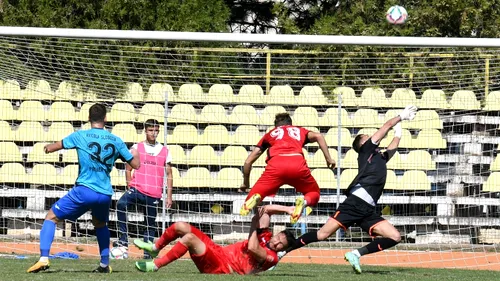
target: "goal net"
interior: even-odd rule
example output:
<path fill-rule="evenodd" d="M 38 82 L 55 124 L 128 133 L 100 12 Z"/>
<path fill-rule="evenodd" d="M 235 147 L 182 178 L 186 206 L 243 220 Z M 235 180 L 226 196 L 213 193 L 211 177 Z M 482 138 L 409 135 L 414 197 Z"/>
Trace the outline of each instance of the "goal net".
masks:
<path fill-rule="evenodd" d="M 306 231 L 319 229 L 345 198 L 342 193 L 357 173 L 357 155 L 351 148 L 352 139 L 359 133 L 371 134 L 408 104 L 416 104 L 420 109 L 415 120 L 403 123 L 403 135 L 398 152 L 388 164 L 387 185 L 377 208 L 402 234 L 402 242 L 392 250 L 363 257 L 363 264 L 421 267 L 431 266 L 461 268 L 500 268 L 500 257 L 496 246 L 500 239 L 499 225 L 500 159 L 496 154 L 499 148 L 500 96 L 497 79 L 500 71 L 498 48 L 420 47 L 395 47 L 368 45 L 284 44 L 249 42 L 199 42 L 163 40 L 76 39 L 38 36 L 2 35 L 0 39 L 0 198 L 0 252 L 38 253 L 38 236 L 44 218 L 50 207 L 72 187 L 78 172 L 78 160 L 74 150 L 44 155 L 43 144 L 60 140 L 74 131 L 89 128 L 88 108 L 98 101 L 108 106 L 106 129 L 119 136 L 130 146 L 145 139 L 144 121 L 155 118 L 162 124 L 158 141 L 166 144 L 172 157 L 174 206 L 167 210 L 159 203 L 155 237 L 160 236 L 162 228 L 178 221 L 186 221 L 205 231 L 218 243 L 227 244 L 247 237 L 251 216 L 242 217 L 238 213 L 246 195 L 236 192 L 242 181 L 242 166 L 249 152 L 272 126 L 275 113 L 290 112 L 295 124 L 323 134 L 339 167 L 333 171 L 329 170 L 317 145 L 307 144 L 303 154 L 321 188 L 321 200 L 309 216 L 301 218 L 298 224 L 290 226 L 288 216 L 272 217 L 274 231 L 290 228 L 298 235 Z M 294 252 L 284 258 L 283 262 L 342 263 L 343 252 L 366 244 L 371 238 L 358 227 L 352 227 L 324 241 Z M 98 253 L 90 213 L 75 221 L 65 221 L 58 224 L 52 253 L 69 251 L 92 256 Z M 111 174 L 114 194 L 109 224 L 112 240 L 118 239 L 116 203 L 126 190 L 125 163 L 117 162 Z M 145 228 L 144 205 L 136 204 L 127 209 L 129 239 L 143 238 Z M 292 205 L 297 194 L 291 186 L 283 186 L 274 198 L 266 198 L 265 203 Z M 254 165 L 251 174 L 252 185 L 265 168 L 263 155 Z M 130 257 L 141 257 L 142 253 L 130 247 Z M 391 131 L 380 145 L 386 147 L 393 136 Z"/>

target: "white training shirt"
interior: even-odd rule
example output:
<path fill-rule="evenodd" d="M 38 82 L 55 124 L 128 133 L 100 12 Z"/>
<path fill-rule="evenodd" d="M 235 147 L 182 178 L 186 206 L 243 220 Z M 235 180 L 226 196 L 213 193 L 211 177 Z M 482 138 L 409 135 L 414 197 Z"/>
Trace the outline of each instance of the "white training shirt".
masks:
<path fill-rule="evenodd" d="M 156 156 L 160 153 L 164 146 L 160 143 L 158 142 L 157 141 L 155 145 L 152 145 L 148 143 L 145 141 L 143 141 L 146 153 L 147 153 L 152 156 Z M 169 150 L 167 155 L 166 162 L 167 163 L 171 163 L 172 159 L 172 157 L 170 153 L 170 151 Z M 137 144 L 135 144 L 131 147 L 134 149 L 137 149 Z M 167 149 L 168 151 L 168 146 Z"/>

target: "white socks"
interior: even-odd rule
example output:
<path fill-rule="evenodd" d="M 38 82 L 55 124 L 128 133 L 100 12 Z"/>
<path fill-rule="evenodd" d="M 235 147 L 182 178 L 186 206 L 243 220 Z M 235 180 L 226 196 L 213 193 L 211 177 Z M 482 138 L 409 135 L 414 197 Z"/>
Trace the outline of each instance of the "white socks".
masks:
<path fill-rule="evenodd" d="M 100 262 L 100 267 L 105 268 L 109 265 L 101 263 Z"/>
<path fill-rule="evenodd" d="M 39 260 L 41 262 L 48 262 L 48 257 L 44 256 L 46 257 L 42 256 L 41 256 Z"/>
<path fill-rule="evenodd" d="M 359 258 L 361 257 L 361 256 L 358 250 L 355 250 L 351 252 Z"/>
<path fill-rule="evenodd" d="M 153 244 L 152 249 L 152 251 L 156 251 L 155 252 L 159 250 L 157 249 L 155 244 Z"/>

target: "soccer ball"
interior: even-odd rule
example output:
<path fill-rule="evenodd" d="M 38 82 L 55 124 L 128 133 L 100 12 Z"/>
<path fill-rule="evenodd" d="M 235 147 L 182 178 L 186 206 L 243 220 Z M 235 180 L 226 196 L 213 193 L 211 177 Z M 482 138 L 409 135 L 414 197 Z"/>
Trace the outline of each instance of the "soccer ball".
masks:
<path fill-rule="evenodd" d="M 389 23 L 394 24 L 402 24 L 406 22 L 408 15 L 408 14 L 405 8 L 401 6 L 396 5 L 391 7 L 390 7 L 386 14 L 386 18 Z"/>
<path fill-rule="evenodd" d="M 127 259 L 128 257 L 128 250 L 126 247 L 120 246 L 118 247 L 114 247 L 110 249 L 110 259 L 117 259 L 115 260 L 122 259 Z"/>

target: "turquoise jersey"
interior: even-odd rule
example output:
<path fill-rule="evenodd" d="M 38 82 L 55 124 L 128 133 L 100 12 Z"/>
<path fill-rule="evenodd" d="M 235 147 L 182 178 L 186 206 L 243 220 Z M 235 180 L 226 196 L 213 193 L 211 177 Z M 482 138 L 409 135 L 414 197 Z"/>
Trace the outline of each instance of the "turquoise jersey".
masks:
<path fill-rule="evenodd" d="M 83 185 L 99 193 L 107 195 L 112 195 L 113 191 L 110 178 L 110 173 L 117 159 L 119 158 L 126 162 L 132 161 L 133 156 L 129 151 L 125 143 L 118 137 L 103 129 L 93 128 L 89 130 L 81 130 L 73 133 L 62 140 L 62 145 L 64 149 L 77 149 L 79 164 L 79 174 L 75 185 Z"/>

